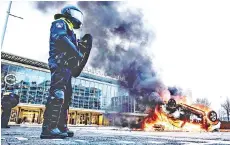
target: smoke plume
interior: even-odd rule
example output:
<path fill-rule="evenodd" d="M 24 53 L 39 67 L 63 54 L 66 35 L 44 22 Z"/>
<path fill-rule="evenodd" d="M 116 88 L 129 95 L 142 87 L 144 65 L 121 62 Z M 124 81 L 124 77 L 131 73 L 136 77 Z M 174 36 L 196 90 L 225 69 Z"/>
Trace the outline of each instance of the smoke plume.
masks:
<path fill-rule="evenodd" d="M 178 87 L 174 87 L 176 86 L 172 87 L 168 87 L 168 89 L 170 93 L 171 96 L 182 96 L 183 94 L 182 89 Z"/>
<path fill-rule="evenodd" d="M 157 87 L 162 83 L 157 76 L 157 71 L 153 67 L 153 63 L 150 58 L 146 53 L 148 47 L 154 39 L 154 33 L 146 28 L 144 24 L 143 15 L 141 10 L 135 9 L 135 10 L 127 8 L 125 2 L 88 2 L 82 1 L 77 3 L 80 8 L 84 14 L 84 29 L 85 33 L 91 33 L 94 38 L 94 44 L 93 57 L 89 64 L 95 68 L 103 69 L 108 75 L 118 75 L 124 77 L 124 81 L 120 81 L 120 85 L 125 88 L 129 90 L 132 94 L 136 94 L 142 87 L 142 85 L 148 90 L 154 91 L 155 87 Z M 153 82 L 148 82 L 147 86 L 145 80 L 150 80 Z"/>
<path fill-rule="evenodd" d="M 41 12 L 46 13 L 50 11 L 51 10 L 56 9 L 64 5 L 65 5 L 66 1 L 37 1 L 33 2 L 33 3 L 36 9 L 40 10 Z"/>

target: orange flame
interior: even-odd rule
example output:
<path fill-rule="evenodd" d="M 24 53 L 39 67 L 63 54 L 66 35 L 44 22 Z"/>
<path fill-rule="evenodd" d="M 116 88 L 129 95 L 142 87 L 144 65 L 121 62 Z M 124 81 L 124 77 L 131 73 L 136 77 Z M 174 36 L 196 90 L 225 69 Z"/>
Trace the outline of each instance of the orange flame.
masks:
<path fill-rule="evenodd" d="M 201 115 L 202 120 L 200 120 L 200 122 L 188 120 L 189 119 L 176 119 L 164 112 L 162 106 L 158 106 L 153 110 L 149 110 L 149 114 L 143 121 L 142 128 L 146 131 L 160 131 L 165 130 L 169 131 L 169 130 L 192 131 L 209 131 L 210 123 L 211 122 L 207 122 L 207 118 L 204 117 L 212 110 L 208 107 L 200 104 L 191 104 L 191 100 L 188 100 L 188 98 L 184 96 L 170 96 L 167 91 L 165 91 L 160 93 L 161 98 L 165 103 L 170 97 L 172 98 L 177 102 L 175 103 L 182 105 L 186 108 Z M 219 122 L 217 121 L 212 124 L 216 124 Z"/>

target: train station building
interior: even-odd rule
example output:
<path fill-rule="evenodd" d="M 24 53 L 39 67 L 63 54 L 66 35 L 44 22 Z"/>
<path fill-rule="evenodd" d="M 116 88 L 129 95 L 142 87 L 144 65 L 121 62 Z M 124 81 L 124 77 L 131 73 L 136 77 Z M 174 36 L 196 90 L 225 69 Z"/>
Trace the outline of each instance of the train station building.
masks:
<path fill-rule="evenodd" d="M 109 125 L 113 125 L 117 115 L 111 115 L 116 113 L 139 118 L 146 116 L 138 111 L 137 104 L 133 98 L 129 96 L 127 92 L 119 87 L 119 78 L 107 76 L 98 71 L 91 69 L 85 68 L 78 78 L 72 78 L 72 85 L 73 91 L 72 102 L 70 106 L 69 117 L 68 123 L 73 125 L 82 124 Z M 20 97 L 20 103 L 16 107 L 12 109 L 10 122 L 20 123 L 23 119 L 30 123 L 36 123 L 41 124 L 43 120 L 43 112 L 44 114 L 46 100 L 49 94 L 50 82 L 50 72 L 47 64 L 46 63 L 3 52 L 1 52 L 1 81 L 2 85 L 1 88 L 2 92 L 6 91 L 9 84 Z"/>

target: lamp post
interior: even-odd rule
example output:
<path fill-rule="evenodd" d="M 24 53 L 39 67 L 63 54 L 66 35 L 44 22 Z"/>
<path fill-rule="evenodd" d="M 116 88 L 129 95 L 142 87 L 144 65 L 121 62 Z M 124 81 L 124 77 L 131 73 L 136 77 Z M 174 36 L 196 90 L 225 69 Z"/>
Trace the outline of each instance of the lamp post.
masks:
<path fill-rule="evenodd" d="M 3 47 L 4 39 L 6 30 L 7 28 L 8 20 L 9 16 L 11 16 L 21 19 L 22 19 L 24 18 L 11 14 L 10 13 L 12 2 L 11 0 L 9 3 L 9 4 L 7 12 L 5 24 L 3 30 L 1 41 L 1 50 Z"/>

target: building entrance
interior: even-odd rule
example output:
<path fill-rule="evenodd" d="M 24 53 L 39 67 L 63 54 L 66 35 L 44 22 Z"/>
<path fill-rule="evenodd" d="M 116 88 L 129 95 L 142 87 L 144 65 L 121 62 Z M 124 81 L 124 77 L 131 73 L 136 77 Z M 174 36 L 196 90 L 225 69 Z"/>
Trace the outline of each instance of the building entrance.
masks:
<path fill-rule="evenodd" d="M 78 125 L 100 125 L 99 122 L 99 115 L 101 114 L 91 112 L 87 112 L 75 111 L 71 111 L 71 113 L 70 111 L 68 115 L 69 119 L 68 122 L 69 124 Z"/>
<path fill-rule="evenodd" d="M 19 112 L 18 123 L 41 123 L 41 116 L 40 118 L 41 114 L 41 109 L 37 108 L 38 109 L 26 108 L 21 108 Z"/>

